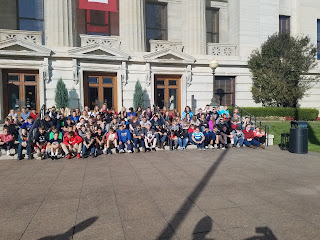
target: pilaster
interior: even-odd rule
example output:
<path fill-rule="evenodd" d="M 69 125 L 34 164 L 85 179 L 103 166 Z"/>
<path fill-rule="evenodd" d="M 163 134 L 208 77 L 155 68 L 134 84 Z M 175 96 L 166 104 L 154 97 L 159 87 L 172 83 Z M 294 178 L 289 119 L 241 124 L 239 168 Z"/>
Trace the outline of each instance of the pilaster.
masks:
<path fill-rule="evenodd" d="M 184 22 L 183 29 L 184 34 L 183 37 L 183 41 L 185 49 L 185 52 L 189 54 L 202 55 L 206 55 L 206 21 L 205 17 L 206 9 L 206 0 L 185 0 L 183 6 L 183 24 Z"/>
<path fill-rule="evenodd" d="M 69 47 L 73 47 L 75 44 L 76 29 L 75 26 L 76 20 L 75 16 L 76 10 L 76 5 L 75 1 L 71 0 L 44 0 L 44 5 L 45 27 L 45 38 L 46 45 L 50 46 Z"/>
<path fill-rule="evenodd" d="M 1 95 L 0 100 L 0 123 L 2 123 L 4 119 L 5 115 L 4 117 L 4 111 L 3 113 L 4 108 L 3 103 L 3 82 L 2 73 L 2 69 L 0 69 L 0 97 Z"/>
<path fill-rule="evenodd" d="M 145 38 L 145 0 L 119 0 L 120 24 L 120 30 L 121 48 L 123 51 L 140 52 L 144 52 L 146 47 Z"/>

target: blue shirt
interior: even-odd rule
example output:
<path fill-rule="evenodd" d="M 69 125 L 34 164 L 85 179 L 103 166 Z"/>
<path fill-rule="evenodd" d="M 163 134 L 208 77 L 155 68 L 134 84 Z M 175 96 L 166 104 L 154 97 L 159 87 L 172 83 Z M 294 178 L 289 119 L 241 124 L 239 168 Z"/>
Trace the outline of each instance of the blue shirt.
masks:
<path fill-rule="evenodd" d="M 213 132 L 209 131 L 209 132 L 204 131 L 203 134 L 204 135 L 206 139 L 214 139 L 215 136 Z"/>
<path fill-rule="evenodd" d="M 26 120 L 30 115 L 30 112 L 25 113 L 21 112 L 21 114 L 20 114 L 22 119 Z"/>
<path fill-rule="evenodd" d="M 203 133 L 201 132 L 197 133 L 195 132 L 194 131 L 192 135 L 194 136 L 194 137 L 196 141 L 201 141 L 203 136 Z"/>
<path fill-rule="evenodd" d="M 124 130 L 121 131 L 121 130 L 118 131 L 118 135 L 119 141 L 124 142 L 130 141 L 131 139 L 130 131 L 128 129 L 124 129 Z"/>

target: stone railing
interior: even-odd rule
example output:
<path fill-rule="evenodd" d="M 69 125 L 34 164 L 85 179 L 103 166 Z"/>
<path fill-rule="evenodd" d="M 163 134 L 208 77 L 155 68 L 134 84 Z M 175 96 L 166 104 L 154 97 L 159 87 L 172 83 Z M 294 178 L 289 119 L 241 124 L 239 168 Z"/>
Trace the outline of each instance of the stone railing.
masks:
<path fill-rule="evenodd" d="M 162 40 L 150 40 L 150 48 L 151 52 L 154 52 L 165 49 L 171 49 L 175 50 L 179 52 L 182 52 L 183 50 L 183 46 L 181 42 L 173 42 Z"/>
<path fill-rule="evenodd" d="M 237 46 L 235 45 L 228 44 L 214 43 L 208 43 L 207 46 L 208 55 L 221 56 L 235 56 L 237 55 L 236 50 Z"/>
<path fill-rule="evenodd" d="M 94 44 L 103 45 L 104 45 L 118 49 L 120 48 L 120 44 L 119 37 L 117 36 L 102 36 L 92 35 L 80 34 L 81 43 L 81 47 Z"/>
<path fill-rule="evenodd" d="M 42 45 L 42 32 L 38 31 L 30 31 L 18 30 L 14 30 L 0 29 L 0 41 L 12 39 L 19 39 L 29 41 L 36 44 L 41 45 Z"/>

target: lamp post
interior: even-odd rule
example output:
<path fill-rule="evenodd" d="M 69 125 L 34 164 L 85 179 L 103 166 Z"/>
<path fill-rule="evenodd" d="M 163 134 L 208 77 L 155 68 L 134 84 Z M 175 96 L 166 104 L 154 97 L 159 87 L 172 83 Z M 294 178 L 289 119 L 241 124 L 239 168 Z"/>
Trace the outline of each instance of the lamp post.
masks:
<path fill-rule="evenodd" d="M 213 77 L 213 95 L 212 97 L 210 106 L 213 107 L 218 106 L 218 103 L 216 102 L 215 93 L 215 71 L 216 69 L 219 65 L 217 61 L 216 60 L 212 60 L 210 64 L 209 63 L 209 67 L 212 69 Z"/>

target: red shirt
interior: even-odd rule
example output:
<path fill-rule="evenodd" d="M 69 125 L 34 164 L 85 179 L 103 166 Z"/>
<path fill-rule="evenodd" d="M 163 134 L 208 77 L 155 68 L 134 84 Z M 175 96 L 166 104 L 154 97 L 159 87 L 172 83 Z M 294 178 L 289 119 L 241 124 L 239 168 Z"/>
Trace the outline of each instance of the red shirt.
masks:
<path fill-rule="evenodd" d="M 245 128 L 243 131 L 245 138 L 246 139 L 254 139 L 254 134 L 252 130 L 247 131 Z"/>
<path fill-rule="evenodd" d="M 231 126 L 232 130 L 235 130 L 237 126 L 240 126 L 237 124 L 232 124 Z"/>
<path fill-rule="evenodd" d="M 68 146 L 69 144 L 72 145 L 78 144 L 82 143 L 82 138 L 79 136 L 75 136 L 71 138 L 69 138 L 68 136 L 64 139 L 63 143 Z"/>
<path fill-rule="evenodd" d="M 192 133 L 196 130 L 190 127 L 188 130 L 188 133 Z"/>
<path fill-rule="evenodd" d="M 34 120 L 37 118 L 38 113 L 34 114 L 31 112 L 30 115 Z"/>

